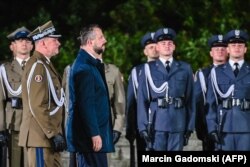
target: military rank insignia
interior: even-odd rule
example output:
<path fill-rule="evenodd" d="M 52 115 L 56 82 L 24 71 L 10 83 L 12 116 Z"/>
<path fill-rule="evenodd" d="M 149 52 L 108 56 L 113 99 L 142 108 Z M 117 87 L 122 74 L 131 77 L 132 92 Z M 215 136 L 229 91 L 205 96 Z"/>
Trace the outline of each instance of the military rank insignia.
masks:
<path fill-rule="evenodd" d="M 41 82 L 43 78 L 42 77 L 41 75 L 36 75 L 35 78 L 36 83 L 37 82 Z"/>

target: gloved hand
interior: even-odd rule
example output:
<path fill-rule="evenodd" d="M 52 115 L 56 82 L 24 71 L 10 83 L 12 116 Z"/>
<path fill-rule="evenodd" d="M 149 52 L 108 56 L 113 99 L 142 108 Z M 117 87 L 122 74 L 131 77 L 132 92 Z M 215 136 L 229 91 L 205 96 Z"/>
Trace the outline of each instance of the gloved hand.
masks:
<path fill-rule="evenodd" d="M 8 137 L 6 132 L 2 131 L 0 133 L 0 146 L 4 146 L 8 144 L 7 143 Z"/>
<path fill-rule="evenodd" d="M 188 143 L 190 137 L 192 133 L 193 132 L 189 130 L 185 132 L 184 137 L 184 141 L 183 145 L 185 146 L 189 144 Z"/>
<path fill-rule="evenodd" d="M 210 136 L 212 140 L 216 143 L 220 143 L 220 139 L 217 132 L 215 131 L 214 131 L 210 133 Z"/>
<path fill-rule="evenodd" d="M 141 138 L 143 138 L 146 143 L 152 142 L 151 141 L 151 140 L 147 132 L 145 131 L 141 131 L 140 134 Z"/>
<path fill-rule="evenodd" d="M 113 142 L 115 145 L 118 141 L 121 135 L 121 132 L 114 130 L 113 131 Z"/>
<path fill-rule="evenodd" d="M 51 145 L 54 152 L 61 152 L 65 150 L 66 148 L 66 143 L 64 137 L 60 134 L 59 134 L 55 136 L 50 139 Z"/>

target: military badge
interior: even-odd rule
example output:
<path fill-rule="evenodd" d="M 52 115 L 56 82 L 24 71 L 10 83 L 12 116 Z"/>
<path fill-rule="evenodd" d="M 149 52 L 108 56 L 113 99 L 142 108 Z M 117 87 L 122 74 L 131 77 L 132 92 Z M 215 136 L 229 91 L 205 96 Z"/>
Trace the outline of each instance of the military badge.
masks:
<path fill-rule="evenodd" d="M 163 31 L 164 34 L 168 34 L 168 28 L 164 28 Z"/>
<path fill-rule="evenodd" d="M 36 75 L 35 78 L 36 83 L 37 82 L 41 82 L 43 78 L 41 75 Z"/>
<path fill-rule="evenodd" d="M 240 32 L 240 30 L 235 30 L 235 34 L 236 38 L 239 38 Z"/>
<path fill-rule="evenodd" d="M 223 42 L 223 35 L 218 35 L 218 38 L 219 42 Z"/>

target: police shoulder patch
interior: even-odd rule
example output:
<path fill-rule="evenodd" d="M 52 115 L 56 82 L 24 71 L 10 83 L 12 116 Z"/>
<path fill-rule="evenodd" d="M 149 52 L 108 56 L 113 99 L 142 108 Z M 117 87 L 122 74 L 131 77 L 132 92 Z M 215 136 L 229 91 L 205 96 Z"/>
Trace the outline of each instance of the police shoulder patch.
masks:
<path fill-rule="evenodd" d="M 44 78 L 40 75 L 36 75 L 35 78 L 36 83 L 37 82 L 41 82 L 43 79 Z"/>

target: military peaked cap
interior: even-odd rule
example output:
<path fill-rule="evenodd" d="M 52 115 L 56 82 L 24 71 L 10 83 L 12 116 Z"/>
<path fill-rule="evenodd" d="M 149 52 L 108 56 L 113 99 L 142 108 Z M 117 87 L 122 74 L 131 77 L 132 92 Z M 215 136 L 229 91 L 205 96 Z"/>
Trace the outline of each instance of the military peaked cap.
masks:
<path fill-rule="evenodd" d="M 28 36 L 32 38 L 34 42 L 35 41 L 36 41 L 43 38 L 48 37 L 57 38 L 61 37 L 61 35 L 56 33 L 56 30 L 52 22 L 53 21 L 48 21 L 48 22 L 43 25 L 42 25 L 38 27 L 29 34 Z"/>
<path fill-rule="evenodd" d="M 246 43 L 249 39 L 249 37 L 247 33 L 241 30 L 239 30 L 235 29 L 237 30 L 232 30 L 228 32 L 225 36 L 227 43 Z"/>
<path fill-rule="evenodd" d="M 169 28 L 162 28 L 158 29 L 155 33 L 154 38 L 155 42 L 161 41 L 164 40 L 170 40 L 174 41 L 175 37 L 176 37 L 176 33 L 173 29 Z"/>
<path fill-rule="evenodd" d="M 227 45 L 226 41 L 223 35 L 219 34 L 217 35 L 213 35 L 210 39 L 209 37 L 208 44 L 210 48 L 215 47 L 221 47 L 219 46 L 224 47 L 228 46 Z"/>
<path fill-rule="evenodd" d="M 146 33 L 142 38 L 141 41 L 141 45 L 143 48 L 147 45 L 153 43 L 155 43 L 154 38 L 154 34 L 156 33 L 152 32 L 150 32 Z"/>
<path fill-rule="evenodd" d="M 20 39 L 27 39 L 31 40 L 28 36 L 28 35 L 30 32 L 27 28 L 23 26 L 23 27 L 18 28 L 13 32 L 8 35 L 7 38 L 11 40 L 12 41 Z"/>

